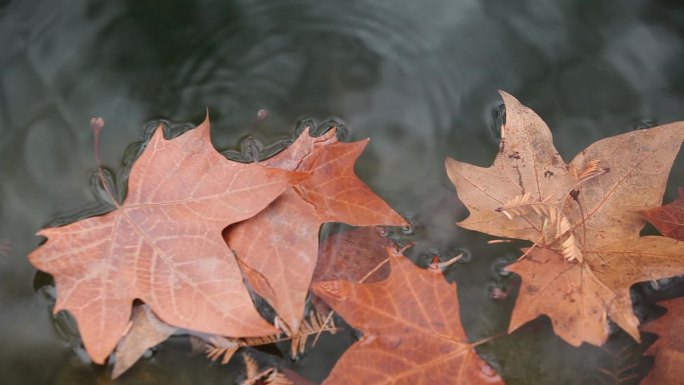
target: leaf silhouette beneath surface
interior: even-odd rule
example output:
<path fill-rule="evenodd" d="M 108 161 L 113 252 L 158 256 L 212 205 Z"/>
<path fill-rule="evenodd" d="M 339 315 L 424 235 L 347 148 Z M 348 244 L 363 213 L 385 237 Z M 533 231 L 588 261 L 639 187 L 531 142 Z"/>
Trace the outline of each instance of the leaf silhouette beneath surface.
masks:
<path fill-rule="evenodd" d="M 314 292 L 353 327 L 363 332 L 364 336 L 346 351 L 323 384 L 413 384 L 417 385 L 440 384 L 504 384 L 501 379 L 476 353 L 472 344 L 468 343 L 460 321 L 460 312 L 455 285 L 448 284 L 441 273 L 420 269 L 404 256 L 388 248 L 391 270 L 389 277 L 385 280 L 367 284 L 359 284 L 347 281 L 331 281 L 319 282 L 313 285 Z"/>
<path fill-rule="evenodd" d="M 658 303 L 667 309 L 667 313 L 663 316 L 645 325 L 642 329 L 644 331 L 658 334 L 658 340 L 647 349 L 646 354 L 656 354 L 654 364 L 646 378 L 642 381 L 642 385 L 684 385 L 684 296 Z"/>
<path fill-rule="evenodd" d="M 354 164 L 369 140 L 350 143 L 338 142 L 334 128 L 318 138 L 310 136 L 307 128 L 289 148 L 260 164 L 273 168 L 308 173 L 307 177 L 287 191 L 259 214 L 249 220 L 233 225 L 224 231 L 225 240 L 236 253 L 242 264 L 250 268 L 243 271 L 257 293 L 266 299 L 291 330 L 297 330 L 304 314 L 305 302 L 318 256 L 319 231 L 321 224 L 328 222 L 342 222 L 357 226 L 386 225 L 402 226 L 408 224 L 378 196 L 374 193 L 355 175 Z M 270 285 L 264 285 L 263 277 Z"/>
<path fill-rule="evenodd" d="M 389 264 L 381 264 L 386 258 L 385 249 L 393 245 L 389 238 L 382 235 L 382 229 L 375 227 L 361 227 L 340 233 L 332 234 L 320 245 L 318 262 L 313 277 L 312 282 L 335 280 L 343 280 L 357 282 L 363 279 L 363 283 L 371 283 L 386 279 L 390 272 Z"/>
<path fill-rule="evenodd" d="M 54 311 L 69 310 L 77 321 L 85 348 L 95 363 L 103 363 L 122 336 L 130 319 L 132 301 L 137 298 L 147 304 L 161 320 L 171 325 L 203 332 L 239 337 L 274 334 L 275 329 L 258 314 L 243 283 L 242 276 L 233 254 L 224 242 L 221 232 L 227 226 L 255 215 L 293 184 L 300 176 L 283 170 L 271 169 L 258 164 L 243 164 L 227 160 L 211 146 L 208 119 L 199 126 L 172 140 L 164 140 L 162 127 L 158 128 L 138 160 L 132 166 L 128 183 L 128 195 L 122 204 L 107 214 L 81 220 L 65 226 L 41 230 L 38 234 L 47 237 L 47 241 L 29 255 L 30 262 L 39 269 L 53 275 L 58 295 Z"/>
<path fill-rule="evenodd" d="M 634 338 L 639 340 L 638 321 L 632 310 L 629 287 L 635 283 L 684 273 L 684 243 L 663 237 L 638 237 L 644 223 L 638 211 L 660 206 L 668 174 L 684 136 L 684 121 L 644 130 L 639 130 L 600 140 L 582 151 L 567 166 L 555 149 L 550 130 L 538 115 L 508 94 L 501 92 L 506 108 L 506 120 L 498 153 L 491 167 L 484 168 L 448 159 L 446 163 L 447 173 L 471 215 L 457 225 L 496 236 L 531 240 L 535 245 L 532 254 L 509 267 L 522 276 L 523 287 L 519 294 L 509 330 L 514 330 L 540 313 L 551 317 L 555 332 L 568 343 L 576 346 L 584 342 L 600 345 L 608 339 L 608 316 Z M 565 292 L 567 296 L 545 293 L 544 291 Z M 543 302 L 553 296 L 558 302 L 550 304 Z"/>
<path fill-rule="evenodd" d="M 149 349 L 161 343 L 174 333 L 178 329 L 161 321 L 152 311 L 148 305 L 143 304 L 134 307 L 132 312 L 130 328 L 124 337 L 118 343 L 115 353 L 115 360 L 114 367 L 112 371 L 112 380 L 117 378 L 135 364 L 142 355 Z"/>
<path fill-rule="evenodd" d="M 677 199 L 665 205 L 647 210 L 641 211 L 642 216 L 656 227 L 664 236 L 676 239 L 680 241 L 684 241 L 684 188 L 678 188 L 678 194 L 679 194 Z"/>

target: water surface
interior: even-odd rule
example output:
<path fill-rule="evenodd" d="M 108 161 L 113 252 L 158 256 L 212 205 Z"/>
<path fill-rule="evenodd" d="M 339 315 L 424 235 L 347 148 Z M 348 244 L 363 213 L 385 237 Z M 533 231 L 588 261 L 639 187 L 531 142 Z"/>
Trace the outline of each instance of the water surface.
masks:
<path fill-rule="evenodd" d="M 34 271 L 25 257 L 40 241 L 32 234 L 55 219 L 98 204 L 88 184 L 95 165 L 88 120 L 94 115 L 106 118 L 101 150 L 104 165 L 118 172 L 126 146 L 140 138 L 145 125 L 158 119 L 198 124 L 208 107 L 212 119 L 214 144 L 221 150 L 237 149 L 260 108 L 269 110 L 269 118 L 253 127 L 255 135 L 266 145 L 292 137 L 298 121 L 308 117 L 321 122 L 333 118 L 347 125 L 350 141 L 370 137 L 371 143 L 357 164 L 357 172 L 381 197 L 418 224 L 409 239 L 418 243 L 409 255 L 417 261 L 466 249 L 472 258 L 448 272 L 459 284 L 465 327 L 473 340 L 504 332 L 514 299 L 490 300 L 489 289 L 509 286 L 514 277 L 499 274 L 501 267 L 517 256 L 511 246 L 487 246 L 485 236 L 455 228 L 453 223 L 466 215 L 444 173 L 443 162 L 446 155 L 486 167 L 497 151 L 496 110 L 501 102 L 496 90 L 505 89 L 541 115 L 552 129 L 558 149 L 567 161 L 591 142 L 645 125 L 684 120 L 684 7 L 676 1 L 593 2 L 483 1 L 329 1 L 325 0 L 259 1 L 130 1 L 0 0 L 0 234 L 0 240 L 9 240 L 11 249 L 0 262 L 0 384 L 108 384 L 108 370 L 91 366 L 78 346 L 77 335 L 51 316 L 51 290 L 34 291 Z M 482 352 L 510 384 L 615 384 L 596 368 L 618 371 L 624 363 L 611 352 L 627 345 L 628 365 L 638 365 L 639 347 L 618 331 L 606 348 L 572 348 L 553 336 L 548 321 L 541 320 L 525 331 L 481 347 Z M 239 362 L 224 367 L 212 366 L 202 357 L 188 357 L 184 339 L 173 339 L 123 377 L 119 383 L 174 384 L 226 384 L 239 374 Z M 259 357 L 290 367 L 318 382 L 355 337 L 351 331 L 324 338 L 314 350 L 295 363 L 275 355 Z M 677 186 L 684 186 L 684 162 L 680 155 L 672 172 L 665 200 L 673 200 Z"/>

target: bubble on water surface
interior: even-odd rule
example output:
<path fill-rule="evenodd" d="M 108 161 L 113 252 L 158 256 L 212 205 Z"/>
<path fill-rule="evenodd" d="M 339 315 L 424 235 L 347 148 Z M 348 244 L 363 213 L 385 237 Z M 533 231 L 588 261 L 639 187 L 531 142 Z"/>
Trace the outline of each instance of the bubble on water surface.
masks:
<path fill-rule="evenodd" d="M 646 118 L 637 121 L 633 123 L 633 130 L 639 130 L 646 129 L 654 127 L 658 125 L 658 122 L 654 119 Z"/>

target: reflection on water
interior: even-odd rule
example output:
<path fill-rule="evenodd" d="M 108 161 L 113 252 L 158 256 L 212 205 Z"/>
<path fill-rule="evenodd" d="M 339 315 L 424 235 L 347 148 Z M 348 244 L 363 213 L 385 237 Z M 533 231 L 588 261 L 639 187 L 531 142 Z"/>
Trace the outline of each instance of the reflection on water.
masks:
<path fill-rule="evenodd" d="M 50 384 L 106 382 L 107 372 L 89 367 L 51 327 L 49 296 L 37 294 L 31 288 L 34 271 L 24 257 L 39 242 L 32 233 L 55 218 L 85 207 L 101 211 L 88 182 L 95 167 L 88 123 L 91 116 L 103 116 L 108 124 L 102 134 L 102 159 L 121 183 L 122 153 L 132 160 L 139 146 L 126 147 L 140 138 L 146 121 L 200 122 L 209 108 L 216 147 L 242 157 L 268 153 L 271 144 L 290 139 L 299 125 L 322 127 L 344 121 L 351 139 L 373 138 L 356 169 L 370 186 L 416 224 L 400 237 L 419 242 L 411 253 L 415 259 L 435 249 L 443 257 L 462 247 L 470 257 L 450 270 L 450 279 L 458 280 L 466 328 L 474 339 L 504 331 L 514 296 L 492 301 L 488 287 L 507 289 L 514 278 L 501 275 L 500 265 L 515 257 L 514 247 L 486 245 L 484 236 L 455 228 L 453 223 L 466 215 L 444 174 L 443 161 L 446 155 L 485 166 L 492 160 L 497 148 L 496 129 L 502 121 L 496 89 L 506 89 L 540 114 L 552 128 L 560 153 L 567 159 L 596 139 L 656 123 L 684 120 L 684 76 L 680 70 L 684 57 L 684 7 L 675 2 L 641 0 L 617 8 L 610 2 L 464 1 L 325 1 L 149 1 L 39 0 L 32 2 L 0 1 L 0 240 L 9 239 L 12 247 L 0 267 L 0 383 Z M 579 383 L 577 368 L 609 358 L 583 350 L 572 350 L 549 334 L 549 324 L 540 323 L 530 334 L 499 342 L 484 352 L 511 384 Z M 201 358 L 186 359 L 181 342 L 171 342 L 130 374 L 129 380 L 145 383 L 225 383 L 240 365 L 209 369 Z M 352 334 L 325 340 L 312 353 L 289 365 L 311 379 L 321 379 L 351 340 Z M 684 165 L 680 158 L 672 172 L 666 199 L 673 199 L 676 186 L 684 184 Z M 254 123 L 255 113 L 267 108 L 270 117 Z M 516 357 L 514 348 L 524 346 L 531 357 Z M 541 353 L 545 358 L 543 365 L 533 358 Z"/>

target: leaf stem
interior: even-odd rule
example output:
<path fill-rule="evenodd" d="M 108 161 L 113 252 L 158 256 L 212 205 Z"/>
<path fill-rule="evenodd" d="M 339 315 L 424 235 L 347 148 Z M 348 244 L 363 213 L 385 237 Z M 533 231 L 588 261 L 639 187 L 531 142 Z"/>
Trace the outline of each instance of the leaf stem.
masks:
<path fill-rule="evenodd" d="M 104 120 L 100 117 L 90 119 L 90 126 L 94 133 L 94 150 L 97 169 L 100 182 L 105 190 L 108 196 L 116 208 L 121 208 L 119 203 L 110 189 L 109 185 L 105 179 L 100 156 L 99 147 L 99 136 L 100 132 L 104 126 Z"/>

